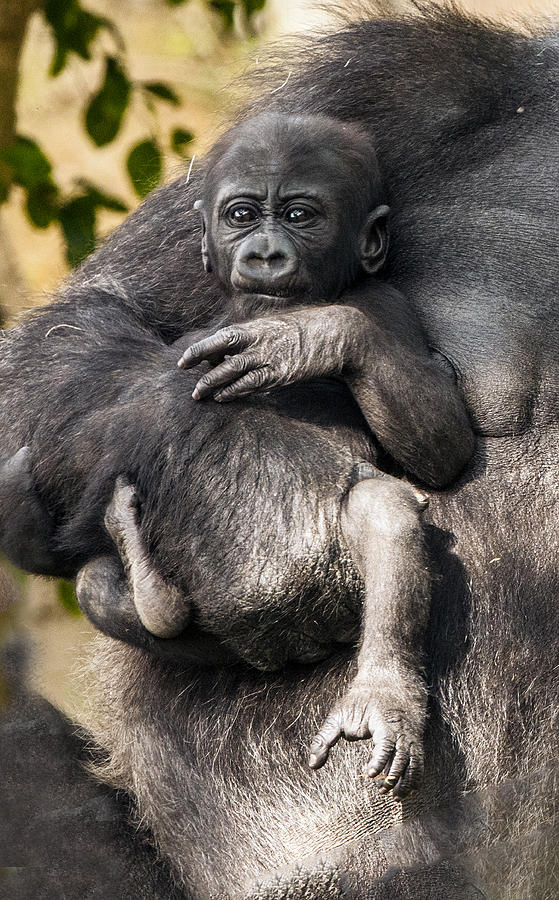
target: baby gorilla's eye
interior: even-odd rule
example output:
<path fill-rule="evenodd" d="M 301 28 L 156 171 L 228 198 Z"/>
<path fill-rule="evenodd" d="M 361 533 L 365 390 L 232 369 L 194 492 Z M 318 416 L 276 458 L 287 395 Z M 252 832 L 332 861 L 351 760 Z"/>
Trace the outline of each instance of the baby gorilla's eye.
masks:
<path fill-rule="evenodd" d="M 295 206 L 288 209 L 285 214 L 285 218 L 288 223 L 294 225 L 299 225 L 306 224 L 315 218 L 316 214 L 313 210 L 307 207 L 299 206 Z"/>
<path fill-rule="evenodd" d="M 258 214 L 257 210 L 249 206 L 240 204 L 232 207 L 227 211 L 227 218 L 230 223 L 234 225 L 249 225 L 258 220 Z"/>

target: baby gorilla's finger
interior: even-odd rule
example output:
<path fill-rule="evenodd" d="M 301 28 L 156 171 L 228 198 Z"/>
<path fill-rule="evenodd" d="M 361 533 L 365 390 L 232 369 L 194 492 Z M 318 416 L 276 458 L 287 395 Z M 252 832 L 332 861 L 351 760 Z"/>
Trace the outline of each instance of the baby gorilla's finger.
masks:
<path fill-rule="evenodd" d="M 317 769 L 323 766 L 327 761 L 330 749 L 339 741 L 342 736 L 343 732 L 340 720 L 337 716 L 330 715 L 325 720 L 319 732 L 313 740 L 310 749 L 309 766 L 313 769 Z"/>
<path fill-rule="evenodd" d="M 366 774 L 372 778 L 378 777 L 391 758 L 394 751 L 394 742 L 391 737 L 385 735 L 380 740 L 374 735 L 375 746 L 373 756 L 366 769 Z"/>
<path fill-rule="evenodd" d="M 201 400 L 214 395 L 217 389 L 230 384 L 239 380 L 240 376 L 244 375 L 254 364 L 254 360 L 239 354 L 228 358 L 209 372 L 203 375 L 198 381 L 192 394 L 193 399 L 197 400 Z"/>
<path fill-rule="evenodd" d="M 423 777 L 424 763 L 422 753 L 418 752 L 415 744 L 411 744 L 410 749 L 410 761 L 404 773 L 396 784 L 393 789 L 393 796 L 397 799 L 402 799 L 414 790 L 418 788 L 421 783 Z"/>
<path fill-rule="evenodd" d="M 389 790 L 393 788 L 404 774 L 407 768 L 410 759 L 408 746 L 405 742 L 396 746 L 396 750 L 392 759 L 389 770 L 384 779 L 384 787 Z"/>
<path fill-rule="evenodd" d="M 210 360 L 214 358 L 222 358 L 229 353 L 238 351 L 247 346 L 249 339 L 247 334 L 242 329 L 228 328 L 220 330 L 214 334 L 195 343 L 186 349 L 178 362 L 179 368 L 184 369 L 192 368 L 205 360 Z"/>
<path fill-rule="evenodd" d="M 232 384 L 215 394 L 214 399 L 219 402 L 225 402 L 240 398 L 256 391 L 260 390 L 267 385 L 269 376 L 268 370 L 264 367 L 260 367 L 252 370 Z"/>

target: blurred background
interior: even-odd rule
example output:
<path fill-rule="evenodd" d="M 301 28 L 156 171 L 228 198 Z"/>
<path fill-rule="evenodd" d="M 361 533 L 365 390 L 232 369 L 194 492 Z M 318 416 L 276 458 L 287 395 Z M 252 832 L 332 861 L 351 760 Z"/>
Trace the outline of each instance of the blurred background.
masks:
<path fill-rule="evenodd" d="M 76 265 L 153 187 L 191 167 L 233 115 L 242 98 L 235 78 L 264 58 L 266 41 L 279 40 L 286 34 L 328 28 L 333 20 L 334 3 L 301 0 L 98 0 L 0 0 L 0 326 L 11 326 L 26 309 L 47 302 L 72 265 Z M 71 584 L 31 578 L 16 570 L 0 561 L 0 643 L 21 632 L 32 638 L 33 648 L 33 687 L 70 715 L 79 715 L 80 691 L 74 668 L 93 631 L 77 609 Z M 533 21 L 559 12 L 559 0 L 463 0 L 463 8 L 506 22 Z M 384 0 L 382 10 L 398 12 L 406 8 L 405 0 Z"/>

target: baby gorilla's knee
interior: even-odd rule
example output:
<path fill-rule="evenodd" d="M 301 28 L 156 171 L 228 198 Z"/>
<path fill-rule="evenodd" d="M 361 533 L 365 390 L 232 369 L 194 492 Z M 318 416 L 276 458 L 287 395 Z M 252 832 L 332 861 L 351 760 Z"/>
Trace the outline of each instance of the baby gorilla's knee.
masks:
<path fill-rule="evenodd" d="M 428 504 L 428 498 L 426 494 L 407 482 L 385 474 L 367 464 L 365 469 L 361 463 L 358 471 L 362 478 L 353 485 L 345 499 L 342 522 L 344 531 L 352 544 L 355 539 L 359 544 L 365 535 L 370 535 L 372 530 L 382 542 L 397 543 L 421 540 L 422 531 L 421 514 Z"/>

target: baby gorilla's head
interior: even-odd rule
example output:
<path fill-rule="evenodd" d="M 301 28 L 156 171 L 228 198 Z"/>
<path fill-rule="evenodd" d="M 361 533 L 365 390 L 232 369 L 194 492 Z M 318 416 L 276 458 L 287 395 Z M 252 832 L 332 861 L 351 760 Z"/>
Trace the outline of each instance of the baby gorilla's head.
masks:
<path fill-rule="evenodd" d="M 223 135 L 208 154 L 202 198 L 196 204 L 203 217 L 202 254 L 207 271 L 213 270 L 228 293 L 256 298 L 275 306 L 335 298 L 362 273 L 373 274 L 381 268 L 386 258 L 388 207 L 382 204 L 382 184 L 376 154 L 367 134 L 356 126 L 322 116 L 303 116 L 267 113 L 245 121 Z"/>

